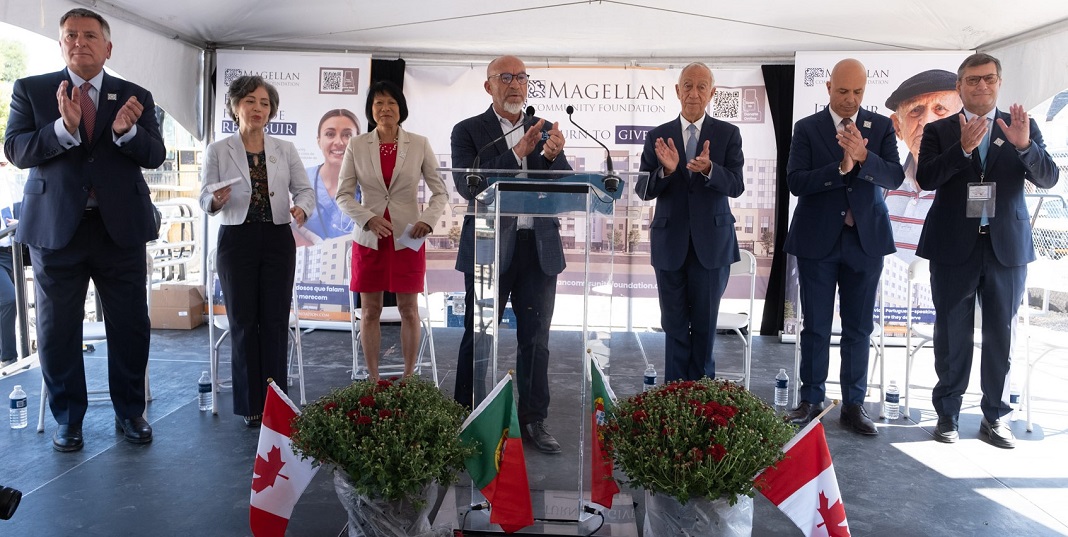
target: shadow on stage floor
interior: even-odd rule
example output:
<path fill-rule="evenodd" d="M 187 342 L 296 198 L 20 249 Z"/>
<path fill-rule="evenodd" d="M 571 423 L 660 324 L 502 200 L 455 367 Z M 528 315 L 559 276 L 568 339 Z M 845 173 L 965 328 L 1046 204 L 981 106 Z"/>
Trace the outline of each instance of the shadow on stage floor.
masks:
<path fill-rule="evenodd" d="M 250 535 L 247 522 L 252 465 L 259 433 L 232 414 L 227 391 L 218 417 L 197 409 L 196 381 L 209 364 L 207 328 L 190 331 L 153 331 L 150 367 L 153 399 L 146 412 L 154 428 L 154 443 L 138 446 L 126 443 L 114 429 L 110 403 L 91 403 L 84 425 L 85 450 L 68 455 L 50 449 L 55 423 L 48 414 L 45 434 L 35 432 L 41 380 L 37 367 L 0 378 L 0 391 L 9 394 L 14 384 L 21 384 L 30 396 L 30 428 L 0 431 L 0 485 L 20 489 L 25 495 L 12 520 L 0 521 L 0 535 L 96 536 L 133 535 Z M 934 417 L 929 398 L 933 375 L 929 359 L 916 365 L 921 389 L 914 390 L 911 416 L 892 423 L 880 422 L 878 437 L 860 437 L 840 428 L 836 410 L 825 419 L 827 435 L 853 535 L 1068 535 L 1068 467 L 1063 456 L 1068 450 L 1068 407 L 1061 392 L 1036 393 L 1035 431 L 1027 434 L 1022 420 L 1012 424 L 1019 441 L 1016 450 L 999 450 L 978 439 L 979 394 L 968 393 L 961 419 L 961 441 L 953 446 L 933 442 Z M 578 449 L 580 344 L 578 332 L 553 333 L 550 373 L 553 398 L 548 423 L 566 451 Z M 351 352 L 349 333 L 318 330 L 303 337 L 308 401 L 350 382 Z M 622 333 L 612 338 L 610 375 L 615 392 L 621 397 L 640 391 L 645 354 L 663 372 L 662 333 Z M 296 507 L 287 536 L 334 536 L 345 526 L 345 515 L 336 497 L 330 474 L 321 471 Z M 771 400 L 773 379 L 779 368 L 793 369 L 793 347 L 772 338 L 755 337 L 751 389 L 765 400 Z M 527 448 L 528 471 L 532 490 L 576 490 L 578 482 L 578 458 L 544 455 Z M 460 328 L 434 329 L 442 389 L 451 395 Z M 754 535 L 802 535 L 785 516 L 759 494 L 755 503 Z M 737 337 L 721 336 L 717 341 L 718 372 L 729 377 L 740 371 L 742 348 Z M 106 344 L 84 357 L 91 387 L 106 385 Z M 1039 373 L 1054 386 L 1068 381 L 1068 367 L 1055 362 Z M 385 360 L 398 359 L 396 328 L 384 328 Z M 904 379 L 900 349 L 890 349 L 888 366 Z M 638 528 L 644 515 L 642 492 L 622 487 L 634 497 Z M 878 416 L 877 389 L 868 403 L 869 415 Z M 511 357 L 502 349 L 502 369 Z M 832 397 L 838 386 L 828 384 Z M 289 393 L 297 400 L 296 386 Z"/>

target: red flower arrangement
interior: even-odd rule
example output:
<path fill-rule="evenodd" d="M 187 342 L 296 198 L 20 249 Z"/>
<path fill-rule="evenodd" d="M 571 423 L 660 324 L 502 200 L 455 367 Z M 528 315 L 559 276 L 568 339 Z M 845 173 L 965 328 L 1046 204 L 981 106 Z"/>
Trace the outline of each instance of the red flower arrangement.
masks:
<path fill-rule="evenodd" d="M 327 463 L 347 474 L 356 492 L 366 496 L 390 500 L 415 499 L 432 479 L 444 484 L 453 482 L 472 448 L 463 446 L 457 433 L 466 413 L 463 408 L 442 394 L 432 382 L 413 377 L 401 379 L 395 378 L 375 382 L 361 381 L 334 391 L 304 408 L 303 413 L 294 420 L 292 440 L 294 451 L 303 458 L 313 458 L 316 464 Z"/>
<path fill-rule="evenodd" d="M 739 495 L 754 496 L 753 478 L 758 472 L 782 459 L 782 447 L 794 434 L 793 428 L 776 415 L 775 411 L 752 393 L 729 381 L 703 380 L 674 382 L 633 396 L 616 404 L 605 433 L 608 449 L 632 486 L 673 497 L 683 503 L 692 498 L 727 498 L 733 504 Z"/>

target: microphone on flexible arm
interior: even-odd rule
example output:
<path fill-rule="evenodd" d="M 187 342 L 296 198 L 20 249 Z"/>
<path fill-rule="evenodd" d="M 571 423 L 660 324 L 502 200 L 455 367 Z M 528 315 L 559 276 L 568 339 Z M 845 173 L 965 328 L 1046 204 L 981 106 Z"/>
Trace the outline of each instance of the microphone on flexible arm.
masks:
<path fill-rule="evenodd" d="M 532 123 L 535 111 L 534 106 L 528 106 L 525 110 L 526 117 L 517 125 L 497 138 L 486 144 L 477 152 L 471 168 L 477 170 L 479 167 L 481 155 L 484 151 L 520 128 L 525 128 L 529 127 L 528 123 Z M 466 177 L 469 193 L 473 196 L 476 194 L 482 177 L 477 171 L 468 174 Z"/>
<path fill-rule="evenodd" d="M 568 105 L 566 111 L 570 122 L 583 133 L 603 148 L 606 153 L 606 173 L 602 180 L 606 192 L 613 193 L 618 190 L 620 179 L 613 171 L 613 165 L 608 147 L 572 120 L 572 115 L 574 111 L 574 106 Z"/>

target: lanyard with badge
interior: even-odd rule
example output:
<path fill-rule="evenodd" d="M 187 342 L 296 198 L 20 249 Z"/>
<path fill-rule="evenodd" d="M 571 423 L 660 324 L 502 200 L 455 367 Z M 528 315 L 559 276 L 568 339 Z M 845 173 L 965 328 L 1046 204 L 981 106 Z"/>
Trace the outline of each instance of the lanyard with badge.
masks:
<path fill-rule="evenodd" d="M 966 217 L 988 219 L 996 216 L 996 183 L 985 183 L 985 175 L 986 157 L 980 147 L 981 159 L 980 181 L 968 183 L 966 210 Z M 999 147 L 1005 142 L 1000 138 L 987 143 L 987 148 L 991 144 Z M 986 225 L 987 221 L 982 221 L 981 225 Z"/>

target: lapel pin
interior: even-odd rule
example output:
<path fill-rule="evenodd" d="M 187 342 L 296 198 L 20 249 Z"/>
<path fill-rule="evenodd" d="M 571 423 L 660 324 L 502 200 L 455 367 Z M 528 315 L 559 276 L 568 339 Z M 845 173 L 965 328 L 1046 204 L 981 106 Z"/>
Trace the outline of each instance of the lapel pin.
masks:
<path fill-rule="evenodd" d="M 999 147 L 1004 144 L 1004 140 L 1000 138 L 996 138 L 993 143 L 997 146 Z"/>
<path fill-rule="evenodd" d="M 117 94 L 113 93 L 108 93 L 106 97 L 108 101 L 116 101 L 117 99 Z"/>
<path fill-rule="evenodd" d="M 277 162 L 277 161 L 276 157 L 272 155 L 273 156 L 270 156 L 268 160 L 273 164 Z"/>
<path fill-rule="evenodd" d="M 867 120 L 863 122 L 863 127 L 866 128 L 871 128 L 872 124 L 870 123 L 872 122 Z"/>

